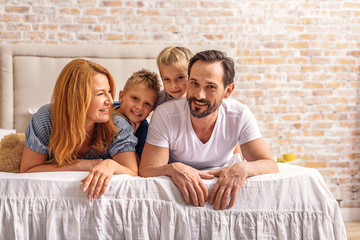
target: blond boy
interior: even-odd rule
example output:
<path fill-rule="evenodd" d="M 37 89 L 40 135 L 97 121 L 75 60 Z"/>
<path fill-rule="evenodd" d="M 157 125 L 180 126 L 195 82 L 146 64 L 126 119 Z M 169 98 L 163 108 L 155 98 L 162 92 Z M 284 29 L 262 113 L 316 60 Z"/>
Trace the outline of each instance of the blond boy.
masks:
<path fill-rule="evenodd" d="M 161 91 L 159 98 L 155 106 L 157 106 L 167 101 L 184 97 L 186 95 L 186 91 L 188 78 L 188 63 L 193 54 L 190 50 L 184 47 L 165 47 L 159 54 L 157 58 L 157 63 L 160 75 L 163 82 L 164 90 Z"/>

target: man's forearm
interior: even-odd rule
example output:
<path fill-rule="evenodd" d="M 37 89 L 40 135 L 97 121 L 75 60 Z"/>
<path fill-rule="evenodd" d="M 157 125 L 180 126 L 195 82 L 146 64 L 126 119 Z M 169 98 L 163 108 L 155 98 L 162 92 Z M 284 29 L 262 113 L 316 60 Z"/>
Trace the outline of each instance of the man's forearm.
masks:
<path fill-rule="evenodd" d="M 260 159 L 262 160 L 251 161 L 245 162 L 246 166 L 246 170 L 247 174 L 248 177 L 260 175 L 265 174 L 276 173 L 279 171 L 278 168 L 277 164 L 274 160 L 264 159 Z"/>
<path fill-rule="evenodd" d="M 139 169 L 139 175 L 142 177 L 148 177 L 167 176 L 171 176 L 172 165 L 170 164 L 165 164 L 167 165 L 159 166 L 149 166 L 143 167 Z"/>

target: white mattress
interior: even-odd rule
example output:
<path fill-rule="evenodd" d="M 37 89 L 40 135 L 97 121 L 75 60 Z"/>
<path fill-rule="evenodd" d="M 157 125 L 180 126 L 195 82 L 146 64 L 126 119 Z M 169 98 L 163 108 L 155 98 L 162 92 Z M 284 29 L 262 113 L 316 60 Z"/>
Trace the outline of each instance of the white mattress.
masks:
<path fill-rule="evenodd" d="M 208 204 L 203 207 L 194 207 L 185 203 L 179 190 L 168 177 L 145 178 L 122 175 L 114 176 L 106 193 L 100 199 L 88 200 L 85 192 L 81 191 L 82 184 L 80 180 L 87 176 L 86 172 L 27 173 L 23 174 L 0 173 L 0 239 L 142 239 L 293 239 L 346 239 L 345 227 L 337 203 L 317 170 L 286 164 L 279 164 L 280 173 L 258 176 L 249 178 L 239 192 L 233 209 L 216 211 Z M 211 189 L 216 180 L 205 180 L 206 185 Z"/>

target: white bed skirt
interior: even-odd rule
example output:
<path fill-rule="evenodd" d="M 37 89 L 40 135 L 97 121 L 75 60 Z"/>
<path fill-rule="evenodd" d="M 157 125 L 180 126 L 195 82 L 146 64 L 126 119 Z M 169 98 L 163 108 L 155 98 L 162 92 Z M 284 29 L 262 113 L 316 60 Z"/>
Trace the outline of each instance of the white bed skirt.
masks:
<path fill-rule="evenodd" d="M 252 239 L 327 239 L 346 239 L 345 229 L 340 210 L 334 198 L 317 170 L 285 164 L 279 164 L 280 173 L 258 176 L 249 178 L 239 192 L 234 208 L 216 211 L 208 203 L 203 207 L 194 207 L 185 203 L 181 193 L 168 177 L 145 178 L 122 175 L 114 176 L 106 193 L 100 199 L 88 200 L 85 193 L 81 191 L 82 184 L 80 180 L 87 176 L 86 172 L 29 173 L 23 174 L 0 173 L 0 239 L 103 239 Z M 204 180 L 210 190 L 214 184 L 215 180 Z"/>

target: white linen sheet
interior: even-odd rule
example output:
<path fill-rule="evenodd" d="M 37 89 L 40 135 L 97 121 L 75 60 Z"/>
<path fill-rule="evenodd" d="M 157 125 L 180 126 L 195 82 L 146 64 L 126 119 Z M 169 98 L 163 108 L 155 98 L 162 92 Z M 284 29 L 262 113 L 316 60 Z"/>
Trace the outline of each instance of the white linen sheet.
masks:
<path fill-rule="evenodd" d="M 195 207 L 185 203 L 181 193 L 168 177 L 145 178 L 122 175 L 114 176 L 106 193 L 100 199 L 88 200 L 85 192 L 81 191 L 82 183 L 79 181 L 88 175 L 84 172 L 24 173 L 26 174 L 0 173 L 0 239 L 167 239 L 293 239 L 346 239 L 344 223 L 337 203 L 317 170 L 286 164 L 279 164 L 280 173 L 264 175 L 249 178 L 239 192 L 234 208 L 216 211 L 209 203 L 202 207 Z M 216 179 L 204 181 L 210 190 L 214 184 Z"/>

